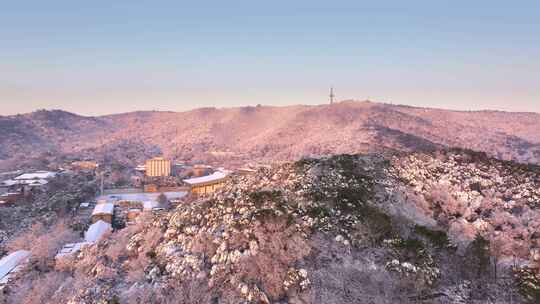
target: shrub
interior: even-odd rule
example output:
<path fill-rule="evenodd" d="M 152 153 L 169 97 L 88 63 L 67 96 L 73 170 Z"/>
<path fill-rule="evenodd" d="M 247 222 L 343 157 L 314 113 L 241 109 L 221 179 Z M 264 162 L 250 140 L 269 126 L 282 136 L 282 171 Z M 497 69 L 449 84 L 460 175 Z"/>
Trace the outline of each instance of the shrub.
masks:
<path fill-rule="evenodd" d="M 44 227 L 41 223 L 34 224 L 28 231 L 22 234 L 10 242 L 8 246 L 9 250 L 29 250 L 31 253 L 30 261 L 41 271 L 47 270 L 54 261 L 54 257 L 59 249 L 66 243 L 71 242 L 78 239 L 78 234 L 69 228 L 65 221 L 61 221 L 48 228 Z"/>
<path fill-rule="evenodd" d="M 294 226 L 288 226 L 286 218 L 281 217 L 270 220 L 255 227 L 253 231 L 253 238 L 257 241 L 258 247 L 257 254 L 249 257 L 239 265 L 239 269 L 232 274 L 235 282 L 243 282 L 255 284 L 261 288 L 271 298 L 275 300 L 279 299 L 285 294 L 284 283 L 288 272 L 295 262 L 303 258 L 309 254 L 311 249 L 308 243 L 299 232 L 297 232 Z"/>
<path fill-rule="evenodd" d="M 275 190 L 266 190 L 262 191 L 258 191 L 249 193 L 249 197 L 253 202 L 256 206 L 261 206 L 264 202 L 269 201 L 276 203 L 282 198 L 282 194 L 281 191 Z"/>
<path fill-rule="evenodd" d="M 450 223 L 449 231 L 448 232 L 453 244 L 457 245 L 460 250 L 465 248 L 474 240 L 477 235 L 477 232 L 474 226 L 465 220 L 460 218 L 459 220 L 455 220 Z"/>
<path fill-rule="evenodd" d="M 202 232 L 194 236 L 191 245 L 191 251 L 195 253 L 204 254 L 208 256 L 212 256 L 216 253 L 217 246 L 213 241 L 212 243 L 213 237 L 211 234 L 206 232 Z M 246 242 L 245 235 L 242 233 L 236 233 L 231 235 L 231 244 L 237 244 Z"/>
<path fill-rule="evenodd" d="M 8 303 L 32 304 L 53 303 L 59 303 L 66 300 L 63 293 L 58 293 L 59 290 L 69 277 L 65 274 L 56 272 L 51 272 L 37 276 L 30 276 L 25 278 L 17 285 L 15 290 L 8 298 Z"/>
<path fill-rule="evenodd" d="M 167 197 L 164 193 L 160 193 L 158 197 L 157 198 L 157 202 L 159 203 L 160 207 L 168 209 L 169 207 L 169 201 Z"/>
<path fill-rule="evenodd" d="M 517 269 L 514 269 L 514 274 L 519 289 L 521 293 L 525 298 L 525 299 L 531 303 L 540 303 L 540 277 L 533 269 L 527 268 L 521 268 Z"/>
<path fill-rule="evenodd" d="M 479 278 L 490 272 L 489 271 L 490 259 L 490 246 L 489 241 L 479 234 L 477 234 L 474 240 L 470 244 L 467 249 L 468 253 L 469 260 L 466 266 L 469 272 L 470 272 L 478 278 Z"/>
<path fill-rule="evenodd" d="M 426 227 L 418 225 L 415 225 L 414 230 L 417 234 L 421 235 L 428 239 L 433 245 L 439 248 L 444 248 L 449 246 L 450 242 L 448 236 L 445 232 L 441 231 L 432 230 Z"/>
<path fill-rule="evenodd" d="M 148 283 L 134 285 L 120 296 L 121 303 L 131 304 L 148 303 L 175 304 L 177 303 L 188 304 L 207 304 L 211 303 L 212 294 L 209 292 L 207 282 L 203 280 L 194 279 L 184 282 L 169 282 L 168 286 L 146 284 Z"/>
<path fill-rule="evenodd" d="M 452 196 L 448 187 L 441 185 L 435 185 L 427 196 L 428 200 L 432 202 L 432 204 L 441 209 L 446 215 L 451 216 L 458 218 L 464 215 L 467 207 L 465 202 L 460 201 Z"/>
<path fill-rule="evenodd" d="M 126 280 L 133 283 L 138 282 L 142 282 L 145 277 L 145 271 L 150 263 L 151 259 L 145 254 L 140 254 L 135 258 L 130 260 L 128 266 L 126 276 Z"/>
<path fill-rule="evenodd" d="M 427 257 L 426 249 L 423 242 L 420 240 L 412 238 L 404 239 L 400 238 L 396 238 L 389 243 L 395 251 L 400 261 L 407 261 L 420 262 Z"/>
<path fill-rule="evenodd" d="M 392 221 L 390 216 L 380 210 L 376 207 L 366 204 L 362 204 L 358 210 L 361 220 L 366 224 L 369 229 L 371 233 L 371 238 L 373 242 L 379 242 L 386 238 L 392 237 L 393 232 Z"/>

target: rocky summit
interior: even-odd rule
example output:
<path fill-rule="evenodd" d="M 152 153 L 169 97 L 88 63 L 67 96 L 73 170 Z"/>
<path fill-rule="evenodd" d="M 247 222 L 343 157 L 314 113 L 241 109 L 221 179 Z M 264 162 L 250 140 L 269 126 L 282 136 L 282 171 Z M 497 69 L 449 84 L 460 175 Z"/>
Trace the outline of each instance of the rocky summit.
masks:
<path fill-rule="evenodd" d="M 499 161 L 482 154 L 453 149 L 435 154 L 405 154 L 389 158 L 378 155 L 341 155 L 324 158 L 310 159 L 259 169 L 255 174 L 234 176 L 225 187 L 210 196 L 190 199 L 169 212 L 141 218 L 137 223 L 70 257 L 57 262 L 54 271 L 48 273 L 49 278 L 63 281 L 53 296 L 61 303 L 472 303 L 524 303 L 537 301 L 540 284 L 538 269 L 540 237 L 537 232 L 540 225 L 538 206 L 540 174 L 537 167 Z M 439 204 L 444 198 L 449 204 Z"/>

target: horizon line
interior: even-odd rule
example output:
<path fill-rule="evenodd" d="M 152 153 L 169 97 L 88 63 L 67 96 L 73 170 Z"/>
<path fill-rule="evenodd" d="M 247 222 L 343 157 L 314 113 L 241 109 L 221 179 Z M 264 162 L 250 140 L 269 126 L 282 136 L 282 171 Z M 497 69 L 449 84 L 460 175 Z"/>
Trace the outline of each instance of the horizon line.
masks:
<path fill-rule="evenodd" d="M 344 99 L 333 103 L 307 104 L 270 105 L 268 104 L 243 105 L 219 107 L 220 106 L 209 106 L 195 107 L 183 110 L 150 109 L 141 109 L 122 112 L 114 112 L 103 114 L 92 115 L 90 114 L 81 114 L 80 112 L 67 110 L 60 108 L 38 108 L 32 111 L 12 114 L 0 114 L 0 117 L 10 117 L 22 115 L 27 115 L 38 112 L 43 111 L 51 112 L 55 111 L 59 111 L 68 113 L 83 117 L 91 118 L 130 114 L 130 113 L 151 112 L 174 113 L 184 113 L 204 109 L 214 109 L 218 110 L 246 108 L 265 107 L 281 108 L 302 106 L 306 107 L 329 106 L 338 105 L 346 103 L 370 103 L 389 106 L 433 110 L 438 110 L 454 112 L 495 112 L 519 114 L 535 114 L 540 115 L 540 112 L 530 111 L 516 111 L 501 109 L 493 109 L 488 108 L 472 110 L 457 109 L 451 108 L 412 105 L 406 104 L 380 101 L 376 101 L 368 99 L 363 100 L 355 99 Z"/>

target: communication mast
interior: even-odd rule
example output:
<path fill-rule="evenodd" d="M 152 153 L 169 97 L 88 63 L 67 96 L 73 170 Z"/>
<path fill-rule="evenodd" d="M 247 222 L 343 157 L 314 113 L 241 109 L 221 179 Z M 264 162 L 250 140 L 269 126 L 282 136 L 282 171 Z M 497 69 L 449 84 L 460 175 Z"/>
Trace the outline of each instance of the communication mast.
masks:
<path fill-rule="evenodd" d="M 335 95 L 334 96 L 333 87 L 331 87 L 330 90 L 330 94 L 329 96 L 330 100 L 330 104 L 333 104 Z"/>

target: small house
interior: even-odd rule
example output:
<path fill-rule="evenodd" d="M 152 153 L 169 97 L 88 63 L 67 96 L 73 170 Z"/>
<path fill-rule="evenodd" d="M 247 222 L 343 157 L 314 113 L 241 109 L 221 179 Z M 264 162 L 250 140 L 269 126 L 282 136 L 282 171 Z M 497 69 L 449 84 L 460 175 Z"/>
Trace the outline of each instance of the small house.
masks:
<path fill-rule="evenodd" d="M 68 256 L 80 251 L 84 246 L 91 245 L 91 243 L 85 242 L 80 242 L 78 243 L 71 243 L 65 244 L 61 250 L 59 251 L 55 257 L 55 259 L 58 259 L 63 257 Z"/>
<path fill-rule="evenodd" d="M 98 241 L 107 233 L 112 231 L 112 229 L 111 224 L 102 220 L 97 221 L 88 227 L 90 228 L 86 231 L 85 236 L 85 242 L 92 243 L 94 243 Z"/>
<path fill-rule="evenodd" d="M 91 219 L 92 223 L 95 223 L 101 220 L 108 223 L 112 223 L 112 221 L 114 210 L 114 205 L 111 203 L 101 203 L 96 205 L 93 211 L 92 210 Z"/>
<path fill-rule="evenodd" d="M 21 198 L 24 195 L 20 192 L 8 192 L 0 195 L 0 201 L 3 201 L 6 205 L 14 202 Z"/>

